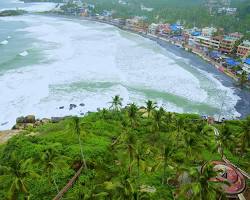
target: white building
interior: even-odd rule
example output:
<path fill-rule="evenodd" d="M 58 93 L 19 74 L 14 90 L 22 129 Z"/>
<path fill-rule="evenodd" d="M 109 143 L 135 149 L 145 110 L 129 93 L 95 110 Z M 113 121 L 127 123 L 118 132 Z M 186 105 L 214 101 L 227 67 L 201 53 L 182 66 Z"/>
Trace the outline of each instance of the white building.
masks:
<path fill-rule="evenodd" d="M 210 37 L 214 35 L 213 34 L 217 32 L 217 28 L 211 27 L 204 27 L 206 28 L 202 28 L 202 36 L 206 37 Z"/>
<path fill-rule="evenodd" d="M 149 27 L 148 30 L 148 32 L 152 34 L 156 34 L 157 30 L 158 30 L 159 24 L 152 23 Z"/>
<path fill-rule="evenodd" d="M 196 43 L 203 47 L 204 47 L 208 49 L 210 49 L 219 50 L 221 41 L 219 39 L 210 37 L 199 36 L 195 38 Z"/>
<path fill-rule="evenodd" d="M 153 8 L 149 8 L 145 7 L 142 3 L 141 5 L 141 10 L 151 12 L 153 11 Z"/>

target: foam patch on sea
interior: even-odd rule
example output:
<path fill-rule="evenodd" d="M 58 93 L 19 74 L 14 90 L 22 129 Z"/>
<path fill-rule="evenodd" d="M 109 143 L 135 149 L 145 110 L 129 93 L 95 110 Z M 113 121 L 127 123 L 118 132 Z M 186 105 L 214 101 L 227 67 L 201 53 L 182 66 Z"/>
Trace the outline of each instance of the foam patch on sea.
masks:
<path fill-rule="evenodd" d="M 42 12 L 49 11 L 56 8 L 57 4 L 55 3 L 48 2 L 38 3 L 25 3 L 21 1 L 12 1 L 9 7 L 4 8 L 0 8 L 0 11 L 18 9 L 16 8 L 27 11 L 28 12 Z M 14 6 L 14 7 L 11 6 L 15 5 Z"/>
<path fill-rule="evenodd" d="M 154 42 L 139 36 L 122 31 L 109 25 L 86 21 L 66 19 L 62 18 L 31 15 L 30 16 L 8 17 L 0 20 L 19 21 L 26 23 L 26 28 L 16 30 L 16 32 L 37 40 L 41 43 L 41 50 L 46 56 L 46 63 L 39 63 L 21 68 L 6 71 L 0 78 L 0 88 L 1 94 L 4 98 L 0 98 L 0 123 L 10 122 L 0 127 L 0 129 L 10 128 L 15 122 L 16 116 L 33 114 L 39 117 L 74 115 L 82 115 L 89 111 L 94 111 L 100 108 L 110 106 L 111 97 L 118 94 L 124 99 L 123 104 L 135 102 L 139 105 L 144 105 L 147 99 L 153 99 L 170 111 L 185 112 L 187 108 L 192 112 L 198 112 L 196 105 L 204 106 L 208 109 L 220 111 L 221 103 L 220 99 L 223 99 L 225 106 L 225 116 L 239 116 L 234 107 L 239 98 L 232 89 L 224 86 L 215 78 L 201 70 L 195 73 L 183 67 L 188 64 L 188 60 L 183 60 L 182 67 L 181 58 L 171 54 Z M 68 104 L 76 104 L 77 108 L 70 110 Z M 29 59 L 31 56 L 26 56 L 21 59 Z M 186 104 L 186 109 L 182 104 L 182 100 Z M 82 102 L 86 106 L 79 106 Z"/>

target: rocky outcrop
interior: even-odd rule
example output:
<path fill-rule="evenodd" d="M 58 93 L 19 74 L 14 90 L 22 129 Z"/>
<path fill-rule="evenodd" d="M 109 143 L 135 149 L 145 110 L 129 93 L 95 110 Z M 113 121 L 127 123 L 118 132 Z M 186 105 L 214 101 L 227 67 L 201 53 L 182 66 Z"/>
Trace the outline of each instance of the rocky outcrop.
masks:
<path fill-rule="evenodd" d="M 51 119 L 46 118 L 40 119 L 35 119 L 37 118 L 33 115 L 26 115 L 28 116 L 23 117 L 25 116 L 18 117 L 16 120 L 16 124 L 13 126 L 12 130 L 24 130 L 28 128 L 34 128 L 44 124 L 51 123 L 57 123 L 66 118 L 67 117 L 51 117 Z"/>
<path fill-rule="evenodd" d="M 36 119 L 34 115 L 29 115 L 25 117 L 22 116 L 17 118 L 16 121 L 17 124 L 30 123 L 35 123 L 36 121 Z"/>
<path fill-rule="evenodd" d="M 25 116 L 18 117 L 16 120 L 16 124 L 15 124 L 12 129 L 15 130 L 23 130 L 29 128 L 33 128 L 39 126 L 43 124 L 50 123 L 51 121 L 51 119 L 44 118 L 42 119 L 35 119 L 37 118 L 33 115 L 26 115 L 28 116 L 23 117 Z"/>
<path fill-rule="evenodd" d="M 69 110 L 71 110 L 77 107 L 78 106 L 74 104 L 70 104 L 69 106 Z"/>

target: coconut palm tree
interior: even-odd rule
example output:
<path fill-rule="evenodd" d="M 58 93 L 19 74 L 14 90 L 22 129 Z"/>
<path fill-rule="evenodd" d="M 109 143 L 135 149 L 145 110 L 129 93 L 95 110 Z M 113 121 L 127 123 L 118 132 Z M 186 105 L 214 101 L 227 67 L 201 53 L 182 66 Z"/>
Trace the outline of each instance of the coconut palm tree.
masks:
<path fill-rule="evenodd" d="M 6 182 L 3 180 L 11 180 L 11 185 L 9 190 L 7 194 L 7 199 L 12 200 L 20 199 L 19 198 L 20 195 L 24 195 L 24 199 L 29 199 L 29 193 L 27 183 L 27 178 L 34 178 L 38 177 L 38 173 L 37 175 L 30 167 L 31 165 L 31 161 L 30 159 L 26 160 L 17 161 L 14 155 L 11 157 L 13 158 L 12 162 L 9 163 L 11 164 L 6 166 L 0 165 L 0 182 Z"/>
<path fill-rule="evenodd" d="M 57 148 L 50 147 L 46 149 L 45 149 L 41 155 L 40 159 L 40 163 L 42 164 L 43 171 L 47 174 L 51 182 L 52 183 L 53 183 L 57 191 L 58 192 L 59 192 L 59 188 L 57 184 L 56 180 L 53 174 L 53 171 L 67 167 L 66 160 L 67 158 L 64 156 L 60 155 L 60 153 L 55 149 Z"/>
<path fill-rule="evenodd" d="M 248 148 L 250 148 L 250 116 L 248 116 L 246 120 L 243 123 L 243 127 L 242 125 L 243 131 L 244 132 L 242 132 L 240 137 L 241 143 L 241 149 L 242 153 Z"/>
<path fill-rule="evenodd" d="M 210 179 L 218 176 L 217 172 L 214 171 L 212 166 L 208 164 L 203 169 L 202 173 L 197 170 L 196 168 L 194 169 L 190 169 L 186 182 L 181 186 L 179 195 L 180 197 L 184 197 L 184 199 L 201 200 L 213 200 L 220 199 L 223 195 L 221 188 L 222 184 L 222 183 L 218 182 L 214 182 Z"/>
<path fill-rule="evenodd" d="M 128 116 L 130 120 L 132 128 L 133 127 L 135 127 L 138 115 L 138 108 L 133 102 L 128 108 Z"/>
<path fill-rule="evenodd" d="M 165 112 L 163 108 L 162 107 L 158 110 L 157 110 L 153 113 L 154 121 L 154 126 L 156 131 L 160 130 L 161 124 L 162 124 L 162 120 Z"/>
<path fill-rule="evenodd" d="M 246 71 L 243 71 L 239 78 L 239 84 L 241 88 L 243 88 L 248 79 L 248 77 Z"/>
<path fill-rule="evenodd" d="M 157 108 L 157 103 L 150 100 L 149 99 L 146 103 L 146 112 L 148 116 L 149 119 L 150 117 L 151 116 L 153 111 Z"/>
<path fill-rule="evenodd" d="M 112 98 L 112 102 L 111 103 L 110 101 L 111 105 L 110 109 L 114 109 L 116 111 L 121 110 L 119 109 L 123 106 L 122 105 L 123 98 L 122 98 L 118 95 L 116 95 L 116 96 Z"/>
<path fill-rule="evenodd" d="M 193 154 L 193 152 L 197 152 L 195 150 L 199 149 L 200 146 L 201 148 L 201 143 L 199 142 L 201 142 L 198 137 L 196 137 L 195 133 L 189 132 L 185 132 L 184 135 L 184 144 L 186 148 L 186 156 L 190 156 L 190 160 Z"/>
<path fill-rule="evenodd" d="M 135 197 L 137 192 L 136 187 L 136 181 L 135 179 L 131 177 L 130 173 L 126 172 L 127 171 L 123 172 L 123 171 L 119 174 L 121 174 L 119 177 L 119 185 L 116 191 L 117 191 L 117 199 L 121 200 L 126 199 L 133 200 L 137 199 Z"/>
<path fill-rule="evenodd" d="M 134 159 L 135 150 L 136 138 L 134 133 L 129 133 L 131 132 L 127 133 L 124 143 L 125 146 L 128 152 L 129 156 L 129 165 L 128 170 L 129 168 L 129 173 L 131 173 L 132 169 L 132 163 Z"/>
<path fill-rule="evenodd" d="M 171 124 L 173 120 L 173 116 L 171 112 L 168 112 L 166 115 L 166 119 L 167 129 L 169 132 L 170 128 L 170 124 Z"/>
<path fill-rule="evenodd" d="M 181 129 L 182 127 L 183 129 L 183 127 L 185 123 L 184 124 L 184 119 L 182 118 L 177 118 L 175 122 L 176 122 L 176 127 L 179 134 Z"/>
<path fill-rule="evenodd" d="M 81 140 L 80 125 L 79 119 L 80 118 L 76 117 L 71 118 L 73 119 L 73 128 L 74 132 L 78 137 L 78 141 L 80 148 L 82 161 L 85 169 L 87 169 L 87 166 L 85 158 L 83 151 L 82 140 Z"/>
<path fill-rule="evenodd" d="M 106 119 L 106 118 L 108 114 L 108 110 L 104 108 L 101 110 L 101 112 L 102 118 L 105 119 Z"/>
<path fill-rule="evenodd" d="M 220 132 L 221 133 L 217 136 L 219 148 L 220 150 L 221 158 L 225 157 L 224 156 L 224 148 L 228 148 L 229 150 L 231 149 L 231 145 L 234 140 L 234 137 L 228 126 L 225 124 L 223 124 L 222 129 Z"/>
<path fill-rule="evenodd" d="M 166 170 L 168 162 L 169 159 L 173 152 L 173 148 L 169 147 L 172 145 L 168 144 L 166 147 L 164 144 L 163 151 L 163 169 L 162 180 L 162 184 L 165 184 L 166 176 Z"/>

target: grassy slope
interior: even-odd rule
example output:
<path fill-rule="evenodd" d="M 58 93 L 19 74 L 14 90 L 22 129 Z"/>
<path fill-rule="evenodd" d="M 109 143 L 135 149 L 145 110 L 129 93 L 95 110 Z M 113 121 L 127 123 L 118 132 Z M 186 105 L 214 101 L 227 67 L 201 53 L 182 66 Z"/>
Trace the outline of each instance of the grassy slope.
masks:
<path fill-rule="evenodd" d="M 155 125 L 152 119 L 138 117 L 136 126 L 132 128 L 126 112 L 120 113 L 104 112 L 92 113 L 85 117 L 80 119 L 81 137 L 84 155 L 87 161 L 88 170 L 83 173 L 75 186 L 66 194 L 65 199 L 107 199 L 103 197 L 107 195 L 112 199 L 118 199 L 117 192 L 121 195 L 127 191 L 132 190 L 128 183 L 135 189 L 138 185 L 143 185 L 152 186 L 156 189 L 156 193 L 151 193 L 146 199 L 173 199 L 172 194 L 179 186 L 175 184 L 179 174 L 202 165 L 204 162 L 220 158 L 216 150 L 216 144 L 212 129 L 195 115 L 181 115 L 166 113 L 158 130 Z M 74 133 L 72 119 L 69 118 L 56 124 L 46 124 L 35 129 L 25 131 L 23 135 L 16 136 L 10 140 L 7 144 L 0 147 L 0 163 L 10 167 L 16 161 L 32 159 L 32 163 L 28 167 L 41 176 L 34 178 L 30 176 L 24 178 L 31 195 L 31 199 L 52 199 L 57 192 L 50 178 L 52 174 L 61 189 L 73 175 L 75 172 L 72 168 L 80 159 L 80 149 L 77 137 Z M 44 168 L 46 162 L 42 161 L 43 154 L 49 149 L 52 149 L 57 158 L 63 158 L 56 166 L 49 175 Z M 227 149 L 226 152 L 230 159 L 245 169 L 249 170 L 249 162 L 243 156 L 240 160 Z M 1 180 L 0 191 L 0 199 L 4 199 L 11 184 L 11 177 Z M 169 149 L 171 153 L 168 155 L 166 171 L 166 183 L 162 185 L 162 178 L 164 162 L 163 156 L 164 148 Z M 230 130 L 236 133 L 241 131 L 241 122 L 228 122 Z M 191 145 L 190 149 L 186 144 L 187 138 L 191 138 Z M 129 157 L 129 152 L 132 155 L 130 164 Z M 128 169 L 131 164 L 131 174 Z M 137 160 L 139 156 L 139 169 Z M 172 120 L 167 120 L 170 115 Z M 140 174 L 138 177 L 138 168 Z M 139 195 L 147 195 L 143 193 Z"/>

